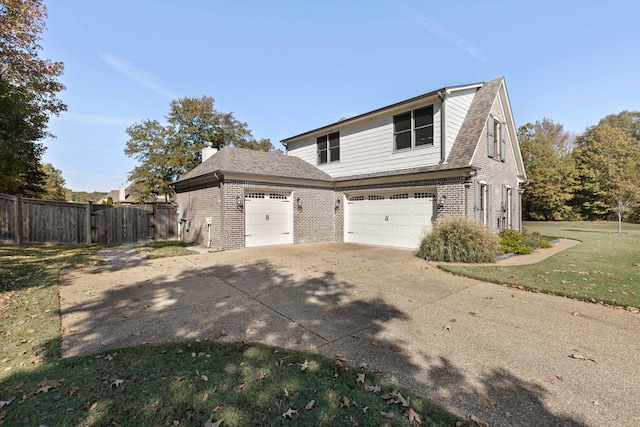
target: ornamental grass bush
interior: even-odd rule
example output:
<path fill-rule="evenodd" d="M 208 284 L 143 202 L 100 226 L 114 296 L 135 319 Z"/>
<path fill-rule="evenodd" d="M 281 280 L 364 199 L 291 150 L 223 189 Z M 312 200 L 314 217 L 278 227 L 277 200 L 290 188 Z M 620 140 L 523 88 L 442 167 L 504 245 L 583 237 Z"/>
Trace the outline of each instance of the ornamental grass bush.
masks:
<path fill-rule="evenodd" d="M 499 237 L 488 228 L 472 218 L 459 216 L 450 216 L 441 219 L 436 222 L 431 233 L 422 240 L 417 255 L 435 261 L 473 263 L 496 262 L 495 256 L 500 250 L 500 244 Z"/>

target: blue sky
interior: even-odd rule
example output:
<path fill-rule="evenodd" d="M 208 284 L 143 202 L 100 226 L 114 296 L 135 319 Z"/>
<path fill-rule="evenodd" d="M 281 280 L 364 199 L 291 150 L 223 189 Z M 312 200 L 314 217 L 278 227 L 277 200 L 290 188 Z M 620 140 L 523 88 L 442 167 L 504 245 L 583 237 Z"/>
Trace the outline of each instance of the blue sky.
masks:
<path fill-rule="evenodd" d="M 249 124 L 255 138 L 270 138 L 277 148 L 281 139 L 440 88 L 505 77 L 517 126 L 547 117 L 564 125 L 565 130 L 578 134 L 607 115 L 626 110 L 640 110 L 640 1 L 533 1 L 233 1 L 45 0 L 49 15 L 42 43 L 42 56 L 66 63 L 61 81 L 68 87 L 59 97 L 69 106 L 68 112 L 50 121 L 50 130 L 57 138 L 44 141 L 47 149 L 43 160 L 61 170 L 69 188 L 78 191 L 109 191 L 124 183 L 136 161 L 124 155 L 127 127 L 146 118 L 163 121 L 172 99 L 187 96 L 214 96 L 218 111 L 233 112 L 236 118 Z"/>

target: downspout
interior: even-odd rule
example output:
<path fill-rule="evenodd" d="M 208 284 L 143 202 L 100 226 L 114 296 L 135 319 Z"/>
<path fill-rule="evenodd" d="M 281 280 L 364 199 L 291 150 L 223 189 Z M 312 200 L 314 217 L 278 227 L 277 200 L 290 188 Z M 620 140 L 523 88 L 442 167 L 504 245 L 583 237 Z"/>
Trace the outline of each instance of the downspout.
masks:
<path fill-rule="evenodd" d="M 441 135 L 440 150 L 440 163 L 445 163 L 446 159 L 446 119 L 445 121 L 446 113 L 446 98 L 447 92 L 438 91 L 438 95 L 441 101 L 440 128 Z"/>

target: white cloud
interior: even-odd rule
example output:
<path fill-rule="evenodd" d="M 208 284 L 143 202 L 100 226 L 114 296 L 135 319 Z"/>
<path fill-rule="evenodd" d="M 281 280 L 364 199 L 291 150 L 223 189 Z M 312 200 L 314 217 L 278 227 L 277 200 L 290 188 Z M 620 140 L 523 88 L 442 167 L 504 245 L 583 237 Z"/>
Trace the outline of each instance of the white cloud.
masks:
<path fill-rule="evenodd" d="M 451 44 L 468 55 L 484 63 L 488 62 L 488 57 L 481 49 L 454 32 L 440 25 L 431 19 L 413 10 L 407 8 L 403 5 L 397 2 L 391 2 L 391 5 L 399 8 L 404 16 L 408 19 L 427 29 L 431 33 L 435 36 Z"/>
<path fill-rule="evenodd" d="M 137 121 L 134 119 L 109 116 L 68 113 L 64 113 L 59 117 L 62 120 L 78 123 L 93 125 L 121 126 L 125 126 L 127 127 L 132 125 Z"/>
<path fill-rule="evenodd" d="M 142 86 L 159 95 L 170 100 L 177 98 L 177 96 L 161 82 L 158 79 L 148 72 L 139 68 L 132 64 L 113 54 L 101 54 L 101 59 L 118 72 L 136 82 Z"/>
<path fill-rule="evenodd" d="M 430 32 L 436 36 L 445 40 L 472 57 L 486 63 L 488 59 L 487 55 L 479 48 L 452 31 L 449 30 L 441 26 L 429 18 L 422 18 L 420 24 L 426 28 Z"/>

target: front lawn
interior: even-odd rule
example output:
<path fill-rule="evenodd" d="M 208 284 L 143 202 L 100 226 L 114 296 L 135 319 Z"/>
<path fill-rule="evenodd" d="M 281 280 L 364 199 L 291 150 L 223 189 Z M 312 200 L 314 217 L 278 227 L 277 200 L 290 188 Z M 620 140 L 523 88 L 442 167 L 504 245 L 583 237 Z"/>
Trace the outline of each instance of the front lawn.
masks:
<path fill-rule="evenodd" d="M 624 223 L 622 236 L 617 234 L 617 223 L 611 222 L 525 222 L 524 227 L 529 232 L 537 231 L 543 235 L 579 240 L 581 243 L 554 256 L 533 265 L 511 266 L 467 266 L 442 264 L 438 267 L 449 272 L 499 284 L 503 284 L 595 302 L 600 302 L 611 305 L 640 308 L 640 225 Z"/>
<path fill-rule="evenodd" d="M 366 371 L 349 367 L 342 362 L 309 353 L 245 343 L 225 344 L 212 341 L 172 343 L 124 348 L 87 356 L 60 359 L 60 323 L 58 293 L 58 271 L 64 267 L 76 268 L 100 262 L 96 252 L 101 247 L 28 247 L 0 246 L 0 424 L 11 425 L 84 426 L 235 426 L 307 426 L 311 425 L 344 426 L 405 426 L 419 424 L 437 426 L 472 425 L 421 398 Z"/>

